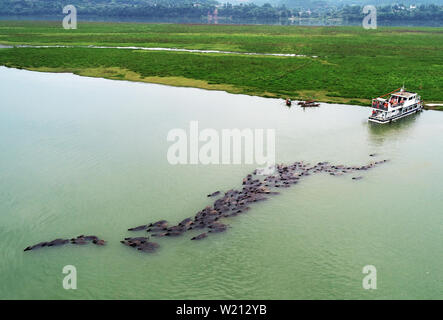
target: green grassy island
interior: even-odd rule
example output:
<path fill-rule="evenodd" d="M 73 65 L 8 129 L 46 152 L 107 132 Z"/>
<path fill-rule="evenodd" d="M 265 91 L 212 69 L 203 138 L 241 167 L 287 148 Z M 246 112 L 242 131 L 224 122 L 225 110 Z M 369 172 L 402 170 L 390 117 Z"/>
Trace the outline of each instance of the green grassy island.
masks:
<path fill-rule="evenodd" d="M 366 30 L 361 27 L 334 27 L 243 25 L 202 25 L 80 22 L 77 30 L 64 30 L 60 22 L 32 21 L 0 21 L 0 44 L 6 45 L 57 46 L 70 46 L 45 48 L 17 47 L 0 49 L 0 65 L 11 67 L 50 72 L 72 72 L 79 75 L 212 89 L 257 96 L 300 99 L 314 99 L 325 102 L 368 105 L 371 99 L 404 85 L 409 90 L 418 92 L 426 103 L 443 103 L 443 28 L 405 27 L 384 27 L 373 30 Z M 110 48 L 89 48 L 86 46 L 176 48 L 225 51 L 240 53 L 264 53 L 295 54 L 300 56 L 282 56 L 138 50 Z M 437 109 L 442 107 L 428 107 Z"/>

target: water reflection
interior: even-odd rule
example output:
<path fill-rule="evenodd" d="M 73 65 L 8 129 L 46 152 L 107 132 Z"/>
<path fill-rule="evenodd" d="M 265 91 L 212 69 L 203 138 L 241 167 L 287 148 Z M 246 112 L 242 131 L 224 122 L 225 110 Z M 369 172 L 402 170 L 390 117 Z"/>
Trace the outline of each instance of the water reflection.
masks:
<path fill-rule="evenodd" d="M 381 145 L 387 140 L 401 136 L 407 136 L 412 130 L 416 125 L 421 113 L 417 113 L 388 124 L 380 124 L 371 122 L 367 122 L 367 126 L 369 134 L 371 141 L 377 144 Z"/>

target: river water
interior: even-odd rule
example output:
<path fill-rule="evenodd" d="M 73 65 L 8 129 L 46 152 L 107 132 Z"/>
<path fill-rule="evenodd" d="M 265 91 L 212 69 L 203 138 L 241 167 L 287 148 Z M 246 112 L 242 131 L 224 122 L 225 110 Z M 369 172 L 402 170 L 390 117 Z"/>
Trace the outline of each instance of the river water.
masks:
<path fill-rule="evenodd" d="M 230 94 L 223 92 L 81 77 L 70 74 L 39 73 L 0 67 L 0 299 L 353 299 L 442 299 L 443 190 L 443 112 L 427 111 L 390 125 L 372 125 L 366 122 L 370 109 L 356 106 L 322 104 L 319 108 L 303 109 L 297 106 L 288 109 L 281 100 Z M 211 203 L 206 196 L 209 192 L 241 187 L 241 178 L 254 169 L 254 165 L 170 165 L 166 159 L 167 149 L 172 144 L 165 139 L 170 129 L 177 128 L 188 130 L 191 120 L 198 120 L 201 129 L 260 128 L 276 130 L 276 161 L 287 163 L 302 160 L 313 163 L 324 161 L 360 166 L 374 160 L 391 159 L 388 163 L 366 172 L 362 180 L 352 180 L 350 175 L 335 177 L 323 174 L 308 177 L 300 183 L 265 202 L 256 205 L 246 214 L 228 220 L 231 228 L 224 234 L 215 234 L 200 242 L 190 241 L 193 231 L 178 238 L 159 238 L 160 249 L 154 254 L 140 253 L 119 243 L 122 238 L 144 232 L 130 233 L 127 228 L 164 218 L 174 223 L 192 215 Z M 106 246 L 64 246 L 23 252 L 25 246 L 57 238 L 73 237 L 82 234 L 94 234 L 108 241 Z M 364 290 L 362 268 L 371 264 L 377 269 L 377 290 Z M 65 265 L 74 265 L 77 271 L 77 290 L 65 290 L 62 285 Z"/>
<path fill-rule="evenodd" d="M 192 53 L 219 54 L 225 54 L 248 55 L 277 56 L 282 57 L 306 57 L 306 55 L 286 53 L 270 53 L 248 52 L 221 51 L 219 50 L 203 50 L 195 49 L 175 48 L 153 47 L 122 46 L 96 46 L 92 45 L 84 46 L 78 46 L 56 45 L 17 45 L 14 47 L 23 48 L 81 48 L 104 49 L 136 50 L 153 51 L 161 51 L 184 52 Z M 12 48 L 15 46 L 0 44 L 0 48 Z M 313 58 L 317 58 L 319 56 L 310 56 Z"/>
<path fill-rule="evenodd" d="M 234 19 L 219 17 L 217 22 L 210 20 L 206 17 L 198 18 L 174 17 L 167 18 L 139 17 L 100 16 L 86 15 L 78 13 L 78 22 L 120 22 L 158 23 L 191 24 L 235 24 L 258 25 L 284 25 L 319 26 L 362 26 L 362 21 L 349 21 L 341 19 L 307 18 L 289 20 L 288 18 L 276 19 Z M 377 21 L 378 26 L 403 27 L 442 27 L 441 21 L 424 20 L 426 19 L 416 20 L 405 19 L 396 21 L 386 21 L 382 20 Z M 60 21 L 60 25 L 65 15 L 61 14 L 53 15 L 5 15 L 0 15 L 0 21 L 3 20 L 11 21 L 16 20 L 47 21 Z"/>

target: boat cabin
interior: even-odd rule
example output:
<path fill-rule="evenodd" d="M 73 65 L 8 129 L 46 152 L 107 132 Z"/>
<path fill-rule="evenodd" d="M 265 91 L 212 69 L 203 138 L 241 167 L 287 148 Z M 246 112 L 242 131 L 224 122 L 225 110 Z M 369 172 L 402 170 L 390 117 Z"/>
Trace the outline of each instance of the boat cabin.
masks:
<path fill-rule="evenodd" d="M 385 99 L 381 97 L 372 100 L 372 108 L 387 111 L 391 111 L 415 103 L 417 100 L 417 94 L 412 92 L 408 92 L 401 88 L 400 90 L 395 92 L 391 93 L 389 98 Z"/>

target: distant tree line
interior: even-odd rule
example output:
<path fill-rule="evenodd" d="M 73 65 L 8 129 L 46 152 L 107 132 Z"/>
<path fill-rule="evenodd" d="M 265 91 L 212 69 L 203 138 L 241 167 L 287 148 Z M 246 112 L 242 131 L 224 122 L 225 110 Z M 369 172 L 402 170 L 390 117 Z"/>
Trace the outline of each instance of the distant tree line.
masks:
<path fill-rule="evenodd" d="M 118 17 L 171 18 L 203 18 L 210 14 L 222 18 L 236 20 L 274 20 L 294 18 L 339 19 L 350 21 L 361 21 L 364 17 L 362 6 L 355 5 L 333 6 L 329 5 L 324 1 L 306 1 L 304 7 L 295 8 L 282 5 L 273 6 L 269 4 L 257 5 L 252 3 L 233 5 L 229 3 L 221 4 L 215 0 L 81 0 L 0 0 L 0 15 L 7 15 L 22 16 L 31 15 L 42 16 L 61 15 L 63 7 L 68 4 L 72 4 L 76 6 L 78 14 L 87 16 Z M 399 21 L 404 20 L 443 21 L 443 6 L 434 4 L 417 6 L 397 4 L 377 7 L 377 21 Z M 306 3 L 312 4 L 313 8 L 306 8 Z"/>
<path fill-rule="evenodd" d="M 77 13 L 84 15 L 118 17 L 175 17 L 179 16 L 196 17 L 206 15 L 208 10 L 214 10 L 218 2 L 214 0 L 196 0 L 192 1 L 186 0 L 163 0 L 159 1 L 155 0 L 89 0 L 0 0 L 0 15 L 40 15 L 45 16 L 60 15 L 64 6 L 71 4 L 77 8 Z"/>
<path fill-rule="evenodd" d="M 428 5 L 413 6 L 411 5 L 407 6 L 400 4 L 377 7 L 377 21 L 405 21 L 409 20 L 418 21 L 420 20 L 425 21 L 439 21 L 443 23 L 443 5 L 436 5 L 432 4 Z M 330 17 L 338 17 L 350 21 L 361 21 L 365 14 L 362 13 L 363 9 L 363 6 L 351 6 L 347 5 L 332 13 Z"/>

